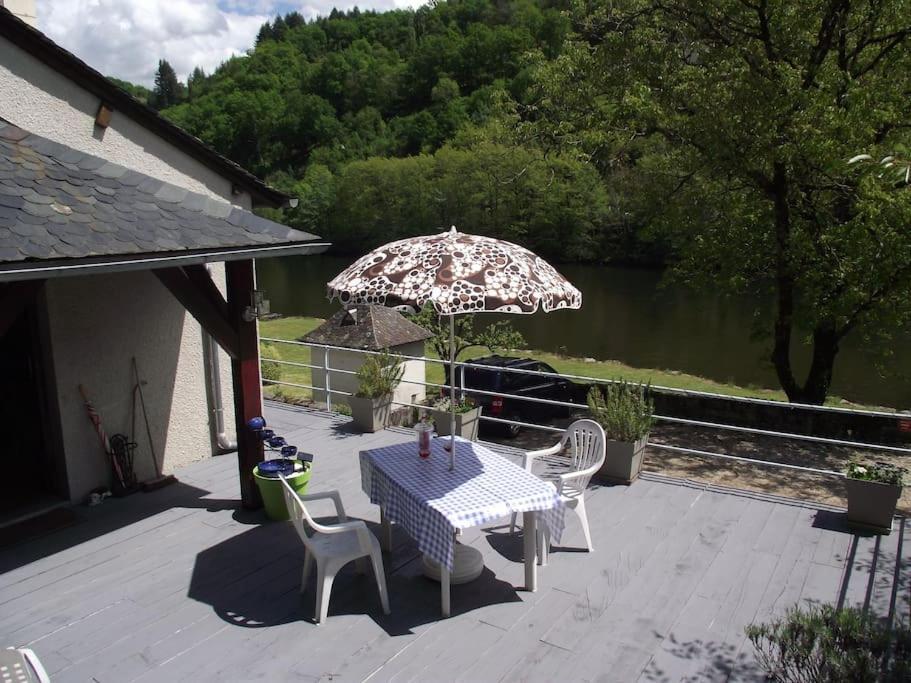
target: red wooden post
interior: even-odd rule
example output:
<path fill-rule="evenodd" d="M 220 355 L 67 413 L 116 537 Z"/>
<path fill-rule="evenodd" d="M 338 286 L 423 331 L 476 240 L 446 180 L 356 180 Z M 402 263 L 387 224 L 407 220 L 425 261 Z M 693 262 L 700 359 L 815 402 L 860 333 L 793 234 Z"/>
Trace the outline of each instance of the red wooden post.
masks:
<path fill-rule="evenodd" d="M 251 304 L 251 295 L 255 285 L 253 260 L 230 261 L 225 264 L 227 284 L 227 301 L 230 320 L 238 335 L 238 357 L 232 360 L 232 371 L 238 451 L 238 461 L 242 506 L 247 509 L 258 509 L 263 505 L 252 474 L 253 468 L 264 459 L 263 445 L 260 439 L 246 427 L 247 420 L 261 414 L 262 408 L 261 380 L 257 328 L 255 320 L 248 322 L 243 319 L 244 309 Z"/>

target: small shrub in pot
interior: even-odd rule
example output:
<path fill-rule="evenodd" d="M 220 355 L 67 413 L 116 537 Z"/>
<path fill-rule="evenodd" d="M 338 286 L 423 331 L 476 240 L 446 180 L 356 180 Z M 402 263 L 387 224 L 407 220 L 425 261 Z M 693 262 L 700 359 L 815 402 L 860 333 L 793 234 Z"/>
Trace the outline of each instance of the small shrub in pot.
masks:
<path fill-rule="evenodd" d="M 848 507 L 848 525 L 861 529 L 881 533 L 890 533 L 897 503 L 901 495 L 907 469 L 886 462 L 864 463 L 853 462 L 848 465 L 845 482 Z"/>
<path fill-rule="evenodd" d="M 404 366 L 398 357 L 390 353 L 388 349 L 376 354 L 369 354 L 356 373 L 359 384 L 358 390 L 349 400 L 353 420 L 356 426 L 364 431 L 374 432 L 384 428 L 389 420 L 393 394 L 404 373 Z"/>
<path fill-rule="evenodd" d="M 477 440 L 481 411 L 481 406 L 477 405 L 475 401 L 469 397 L 456 398 L 455 408 L 456 426 L 456 435 L 472 441 Z M 436 427 L 436 431 L 439 436 L 447 436 L 451 434 L 451 401 L 449 396 L 442 396 L 430 401 L 432 412 L 432 418 Z"/>
<path fill-rule="evenodd" d="M 603 481 L 628 484 L 638 478 L 649 433 L 653 423 L 653 402 L 649 396 L 649 386 L 619 381 L 600 387 L 594 387 L 588 392 L 587 401 L 592 417 L 602 426 L 608 439 L 605 461 L 597 477 Z"/>

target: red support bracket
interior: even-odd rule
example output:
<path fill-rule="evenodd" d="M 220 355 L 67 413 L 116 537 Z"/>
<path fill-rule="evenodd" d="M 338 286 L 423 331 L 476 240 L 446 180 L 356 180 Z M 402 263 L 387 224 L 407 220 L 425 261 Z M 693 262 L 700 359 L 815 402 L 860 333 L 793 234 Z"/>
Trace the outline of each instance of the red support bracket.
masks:
<path fill-rule="evenodd" d="M 263 442 L 247 426 L 248 420 L 262 414 L 262 400 L 258 334 L 256 320 L 244 320 L 244 311 L 250 305 L 252 293 L 255 287 L 254 265 L 252 260 L 231 261 L 225 264 L 227 280 L 227 303 L 230 322 L 236 331 L 238 342 L 238 355 L 232 358 L 232 371 L 238 452 L 238 463 L 242 504 L 245 509 L 257 509 L 263 505 L 251 470 L 264 459 Z"/>
<path fill-rule="evenodd" d="M 152 271 L 162 283 L 227 353 L 233 360 L 239 356 L 238 335 L 227 315 L 227 306 L 207 272 L 191 271 L 192 276 L 180 268 L 165 268 Z"/>

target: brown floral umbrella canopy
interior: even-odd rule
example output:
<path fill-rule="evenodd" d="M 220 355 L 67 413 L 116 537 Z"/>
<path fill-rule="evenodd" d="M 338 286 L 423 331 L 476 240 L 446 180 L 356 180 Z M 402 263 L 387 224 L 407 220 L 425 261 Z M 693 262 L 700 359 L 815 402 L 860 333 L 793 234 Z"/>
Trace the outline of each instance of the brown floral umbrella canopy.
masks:
<path fill-rule="evenodd" d="M 453 227 L 449 232 L 400 240 L 380 247 L 362 257 L 327 284 L 329 300 L 338 297 L 343 304 L 375 304 L 419 309 L 430 301 L 441 316 L 480 311 L 529 314 L 541 308 L 545 311 L 581 307 L 582 294 L 548 263 L 523 247 L 497 239 L 460 233 Z"/>

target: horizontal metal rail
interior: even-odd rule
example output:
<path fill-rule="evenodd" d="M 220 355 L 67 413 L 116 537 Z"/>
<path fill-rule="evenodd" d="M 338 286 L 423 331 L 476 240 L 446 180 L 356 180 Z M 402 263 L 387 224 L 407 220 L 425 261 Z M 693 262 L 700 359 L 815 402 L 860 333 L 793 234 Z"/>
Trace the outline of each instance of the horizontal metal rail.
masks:
<path fill-rule="evenodd" d="M 900 454 L 911 454 L 911 448 L 907 448 L 755 428 L 655 414 L 653 418 L 664 422 L 764 436 L 869 450 L 883 451 Z M 652 442 L 648 446 L 690 455 L 787 469 L 821 475 L 843 477 L 843 473 L 817 468 L 733 455 Z M 357 375 L 356 371 L 330 367 L 328 352 L 322 365 L 269 358 L 261 360 L 291 366 L 326 372 L 326 386 L 320 387 L 278 380 L 262 380 L 267 384 L 293 387 L 331 395 L 352 396 L 350 392 L 330 388 L 329 374 Z M 587 381 L 598 384 L 612 384 L 614 380 L 525 369 L 494 366 L 474 363 L 456 362 L 453 369 L 462 369 L 461 378 L 464 385 L 464 368 L 471 368 L 544 377 Z M 459 390 L 471 394 L 501 397 L 533 403 L 564 407 L 573 410 L 587 410 L 588 406 L 573 402 L 456 386 Z M 802 407 L 801 405 L 761 399 L 751 399 L 655 386 L 654 388 L 687 395 L 716 397 L 784 407 Z M 552 433 L 562 433 L 562 428 L 481 414 L 481 419 L 487 422 L 511 425 Z M 262 341 L 373 355 L 381 352 L 263 337 Z M 832 408 L 836 412 L 901 418 L 901 414 Z M 428 357 L 397 354 L 403 360 L 410 360 L 448 365 L 448 361 Z M 406 383 L 448 390 L 450 385 L 409 378 Z M 430 406 L 392 400 L 393 404 L 427 411 Z"/>
<path fill-rule="evenodd" d="M 873 450 L 911 455 L 911 448 L 893 446 L 770 430 L 654 414 L 654 419 L 666 422 L 779 438 L 868 450 Z M 581 410 L 587 410 L 589 406 L 572 402 L 471 388 L 456 387 L 467 394 L 475 394 L 509 398 L 509 399 Z M 326 371 L 324 366 L 267 358 L 261 360 Z M 448 389 L 449 385 L 413 379 L 408 379 L 406 383 L 444 389 Z M 566 377 L 553 373 L 545 373 L 509 368 L 495 368 L 495 366 L 479 366 L 509 372 L 519 372 L 539 374 L 557 377 Z M 491 421 L 510 422 L 527 427 L 545 427 L 518 421 L 482 415 L 482 419 Z M 355 371 L 333 368 L 329 367 L 327 372 L 351 375 L 356 375 Z M 427 360 L 441 362 L 434 359 L 403 355 L 399 357 L 414 360 Z M 325 392 L 325 388 L 314 389 Z M 345 349 L 360 352 L 361 350 Z M 425 408 L 429 406 L 415 406 Z"/>
<path fill-rule="evenodd" d="M 906 416 L 896 411 L 883 411 L 799 403 L 771 399 L 737 396 L 713 392 L 700 391 L 660 385 L 650 385 L 654 390 L 688 396 L 715 398 L 739 402 L 773 406 L 785 409 L 796 409 L 901 419 Z M 599 384 L 614 384 L 623 381 L 589 376 L 540 371 L 520 368 L 507 368 L 463 361 L 455 361 L 455 368 L 461 367 L 511 372 L 515 373 L 568 379 Z M 374 355 L 383 352 L 360 349 L 353 349 L 332 345 L 264 337 L 260 341 L 281 343 L 299 346 L 360 353 Z M 449 361 L 436 358 L 395 354 L 404 359 L 430 362 L 448 366 Z"/>
<path fill-rule="evenodd" d="M 911 454 L 911 449 L 907 448 L 853 441 L 784 432 L 717 423 L 658 415 L 652 415 L 656 420 L 723 430 L 734 431 L 752 434 L 819 443 L 857 448 L 867 450 L 879 450 L 907 454 Z"/>

